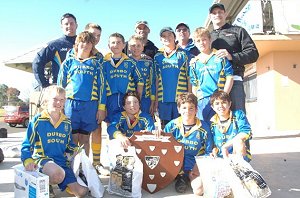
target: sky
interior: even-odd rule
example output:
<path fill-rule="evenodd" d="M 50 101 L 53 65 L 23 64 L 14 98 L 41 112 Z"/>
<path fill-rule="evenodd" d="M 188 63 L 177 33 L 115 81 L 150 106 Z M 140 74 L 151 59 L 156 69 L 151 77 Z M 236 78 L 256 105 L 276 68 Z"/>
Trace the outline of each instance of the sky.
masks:
<path fill-rule="evenodd" d="M 90 22 L 98 23 L 102 28 L 102 34 L 100 42 L 97 47 L 101 52 L 106 52 L 109 35 L 115 32 L 119 32 L 127 39 L 134 34 L 134 28 L 136 21 L 144 20 L 148 21 L 151 31 L 148 37 L 157 47 L 161 47 L 159 39 L 159 32 L 164 26 L 169 26 L 175 29 L 176 25 L 181 22 L 185 22 L 190 26 L 191 32 L 197 27 L 203 26 L 208 15 L 208 9 L 214 0 L 188 0 L 184 1 L 180 0 L 116 0 L 112 1 L 96 0 L 11 0 L 0 2 L 0 25 L 1 31 L 0 42 L 2 47 L 0 49 L 0 61 L 7 60 L 22 54 L 38 46 L 42 45 L 63 35 L 60 26 L 60 19 L 63 14 L 68 13 L 74 14 L 77 19 L 78 25 L 77 33 L 83 31 L 85 25 Z M 28 87 L 32 86 L 33 75 L 0 65 L 0 84 L 5 84 L 17 88 L 22 91 L 28 93 Z M 15 80 L 20 76 L 22 80 Z"/>

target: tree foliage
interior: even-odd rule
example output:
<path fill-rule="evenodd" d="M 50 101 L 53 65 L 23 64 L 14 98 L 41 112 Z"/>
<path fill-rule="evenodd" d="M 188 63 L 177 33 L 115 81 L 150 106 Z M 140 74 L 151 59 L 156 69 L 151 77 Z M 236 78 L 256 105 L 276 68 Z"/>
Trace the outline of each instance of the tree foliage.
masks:
<path fill-rule="evenodd" d="M 8 87 L 8 86 L 4 84 L 0 84 L 0 107 L 7 105 L 19 105 L 25 102 L 18 98 L 19 94 L 20 96 L 20 91 L 17 89 L 12 87 Z"/>

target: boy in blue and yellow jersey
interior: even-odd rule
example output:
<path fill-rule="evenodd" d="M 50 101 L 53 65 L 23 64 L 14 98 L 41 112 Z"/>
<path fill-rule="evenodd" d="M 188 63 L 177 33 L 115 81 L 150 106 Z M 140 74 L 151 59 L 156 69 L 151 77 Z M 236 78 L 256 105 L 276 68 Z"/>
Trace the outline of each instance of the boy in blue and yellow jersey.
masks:
<path fill-rule="evenodd" d="M 156 92 L 157 90 L 158 109 L 159 117 L 161 120 L 162 128 L 171 120 L 176 118 L 179 116 L 176 103 L 177 99 L 177 95 L 189 91 L 188 71 L 189 57 L 183 49 L 177 47 L 175 43 L 175 34 L 171 27 L 164 27 L 160 32 L 160 39 L 164 47 L 158 51 L 154 58 L 154 62 L 156 70 L 156 77 L 157 85 Z"/>
<path fill-rule="evenodd" d="M 195 156 L 204 155 L 210 154 L 212 150 L 213 142 L 210 129 L 208 124 L 200 120 L 196 117 L 197 109 L 197 99 L 195 95 L 191 93 L 183 93 L 178 96 L 177 103 L 179 112 L 181 116 L 169 122 L 165 127 L 164 131 L 168 133 L 172 133 L 175 139 L 184 146 L 184 160 L 182 169 L 183 173 L 177 176 L 177 180 L 175 184 L 175 188 L 177 192 L 183 193 L 187 190 L 189 179 L 191 182 L 191 186 L 193 190 L 194 194 L 199 196 L 203 194 L 203 188 L 202 183 L 195 159 Z"/>
<path fill-rule="evenodd" d="M 213 155 L 220 157 L 226 157 L 230 154 L 234 153 L 242 156 L 249 163 L 251 159 L 250 146 L 249 140 L 252 138 L 251 127 L 244 112 L 242 110 L 230 111 L 231 104 L 231 100 L 229 94 L 223 91 L 217 91 L 210 97 L 210 102 L 212 107 L 216 113 L 211 119 L 211 129 L 213 136 L 215 147 L 213 150 Z"/>
<path fill-rule="evenodd" d="M 73 142 L 71 131 L 72 129 L 70 120 L 62 113 L 64 106 L 66 93 L 64 89 L 55 85 L 47 87 L 45 101 L 47 108 L 35 116 L 30 122 L 26 132 L 26 136 L 22 144 L 21 153 L 21 159 L 27 171 L 33 171 L 38 168 L 43 173 L 49 176 L 49 180 L 50 184 L 58 184 L 59 188 L 63 191 L 68 187 L 77 197 L 82 197 L 87 193 L 88 189 L 78 184 L 74 173 L 71 168 L 66 154 L 75 155 L 79 149 Z"/>
<path fill-rule="evenodd" d="M 89 153 L 89 141 L 90 133 L 98 127 L 97 121 L 100 123 L 105 117 L 105 102 L 106 98 L 105 89 L 105 81 L 101 66 L 101 60 L 95 57 L 93 53 L 95 50 L 95 38 L 92 33 L 85 31 L 78 35 L 74 47 L 74 54 L 64 61 L 59 74 L 58 80 L 58 84 L 66 88 L 67 98 L 65 109 L 66 115 L 71 119 L 73 139 L 76 144 L 84 145 L 87 156 Z"/>
<path fill-rule="evenodd" d="M 32 63 L 32 67 L 33 73 L 39 85 L 44 88 L 50 85 L 49 79 L 45 75 L 45 67 L 48 62 L 52 62 L 51 63 L 52 83 L 56 83 L 60 67 L 63 61 L 65 60 L 67 52 L 72 48 L 75 42 L 76 36 L 76 30 L 78 26 L 75 16 L 69 13 L 65 13 L 61 18 L 61 27 L 64 34 L 61 38 L 59 38 L 48 43 L 46 47 L 42 48 L 37 54 Z"/>
<path fill-rule="evenodd" d="M 144 46 L 143 42 L 143 38 L 139 36 L 134 35 L 129 39 L 128 43 L 128 47 L 130 56 L 129 57 L 134 59 L 138 68 L 141 72 L 143 78 L 144 84 L 143 93 L 141 99 L 141 111 L 153 115 L 154 111 L 155 97 L 156 93 L 155 89 L 156 87 L 156 83 L 154 71 L 153 59 L 145 54 L 143 52 Z"/>
<path fill-rule="evenodd" d="M 211 42 L 211 38 L 210 34 L 208 30 L 200 27 L 195 30 L 193 35 L 195 44 L 199 49 L 201 53 L 190 61 L 190 68 L 189 75 L 193 93 L 197 96 L 198 100 L 198 110 L 197 117 L 202 120 L 209 121 L 211 117 L 215 114 L 210 105 L 209 100 L 211 95 L 217 90 L 223 90 L 229 94 L 233 84 L 233 70 L 230 62 L 225 58 L 218 58 L 215 53 L 215 50 L 210 48 Z"/>
<path fill-rule="evenodd" d="M 129 140 L 128 138 L 132 136 L 134 131 L 140 131 L 142 130 L 151 131 L 155 129 L 154 123 L 152 117 L 148 114 L 144 112 L 140 111 L 140 99 L 136 92 L 127 92 L 124 97 L 122 104 L 125 111 L 122 112 L 114 116 L 112 123 L 109 125 L 107 129 L 108 133 L 110 139 L 116 139 L 120 141 L 121 145 L 125 148 L 126 148 L 131 145 Z"/>
<path fill-rule="evenodd" d="M 107 104 L 106 102 L 107 110 L 107 115 L 106 120 L 109 124 L 111 122 L 114 115 L 123 111 L 122 102 L 123 96 L 129 91 L 137 91 L 140 97 L 142 96 L 144 82 L 140 72 L 136 65 L 135 61 L 130 58 L 122 52 L 125 46 L 125 40 L 123 36 L 119 33 L 112 33 L 109 38 L 109 42 L 108 46 L 111 52 L 107 54 L 104 58 L 103 66 L 104 72 L 107 82 Z"/>

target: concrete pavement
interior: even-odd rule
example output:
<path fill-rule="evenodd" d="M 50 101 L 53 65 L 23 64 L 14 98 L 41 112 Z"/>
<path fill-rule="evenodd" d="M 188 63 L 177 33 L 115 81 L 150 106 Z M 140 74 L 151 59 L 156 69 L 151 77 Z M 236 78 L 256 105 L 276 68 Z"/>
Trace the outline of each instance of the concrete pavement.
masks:
<path fill-rule="evenodd" d="M 253 156 L 251 164 L 264 178 L 272 191 L 272 195 L 269 197 L 276 198 L 293 198 L 300 197 L 300 173 L 299 169 L 300 165 L 300 131 L 298 132 L 290 132 L 278 133 L 274 136 L 267 136 L 269 135 L 260 136 L 256 135 L 251 142 L 251 149 Z M 0 146 L 5 152 L 6 157 L 3 163 L 0 164 L 0 197 L 11 198 L 9 197 L 14 197 L 14 175 L 13 166 L 20 163 L 18 149 L 24 136 L 24 132 L 20 132 L 18 133 L 8 133 L 8 138 L 0 138 Z M 191 189 L 184 195 L 176 193 L 174 187 L 174 182 L 166 188 L 154 194 L 150 194 L 144 190 L 142 193 L 145 198 L 163 197 L 170 198 L 177 197 L 182 198 L 193 197 Z M 103 185 L 107 185 L 108 181 L 108 178 L 103 177 L 101 178 Z M 58 193 L 58 197 L 68 197 L 67 193 Z M 118 197 L 110 195 L 106 192 L 104 197 Z M 106 156 L 102 156 L 104 165 L 109 164 L 104 160 Z M 105 151 L 105 146 L 103 146 L 103 151 Z"/>

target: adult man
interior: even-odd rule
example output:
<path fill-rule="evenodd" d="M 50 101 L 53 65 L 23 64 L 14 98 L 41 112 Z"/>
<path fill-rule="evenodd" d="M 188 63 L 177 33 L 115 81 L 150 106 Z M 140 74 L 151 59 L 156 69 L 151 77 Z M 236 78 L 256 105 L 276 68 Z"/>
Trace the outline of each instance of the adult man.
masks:
<path fill-rule="evenodd" d="M 144 53 L 152 58 L 154 58 L 154 56 L 156 53 L 158 49 L 154 44 L 152 41 L 148 40 L 148 34 L 150 33 L 150 29 L 147 21 L 137 21 L 135 25 L 135 34 L 140 36 L 143 38 L 144 48 L 143 53 Z M 128 49 L 128 44 L 126 41 L 126 45 L 123 51 L 126 55 L 130 54 L 129 50 Z"/>
<path fill-rule="evenodd" d="M 184 49 L 190 52 L 193 56 L 197 56 L 199 54 L 199 50 L 198 49 L 194 44 L 193 40 L 190 37 L 190 30 L 189 26 L 185 23 L 179 23 L 176 27 L 175 31 L 176 35 L 176 44 L 183 49 Z"/>
<path fill-rule="evenodd" d="M 253 41 L 245 29 L 241 27 L 231 25 L 225 22 L 227 14 L 224 5 L 219 3 L 216 3 L 211 6 L 209 10 L 212 23 L 214 29 L 211 34 L 212 38 L 212 48 L 218 49 L 217 56 L 221 58 L 226 57 L 232 64 L 234 73 L 233 74 L 234 81 L 233 86 L 231 90 L 230 95 L 232 102 L 232 110 L 236 110 L 240 109 L 246 112 L 245 105 L 245 94 L 243 86 L 243 80 L 245 68 L 244 65 L 249 64 L 254 62 L 258 59 L 259 55 L 258 51 Z"/>
<path fill-rule="evenodd" d="M 37 55 L 33 61 L 32 66 L 33 72 L 36 79 L 39 84 L 42 88 L 48 87 L 50 84 L 49 79 L 45 77 L 45 67 L 48 62 L 51 62 L 52 80 L 53 85 L 57 82 L 57 78 L 61 63 L 65 60 L 67 52 L 72 48 L 75 42 L 76 36 L 77 22 L 75 16 L 69 13 L 65 13 L 61 18 L 61 27 L 64 35 L 62 37 L 52 41 L 47 44 L 47 46 L 37 53 Z"/>

